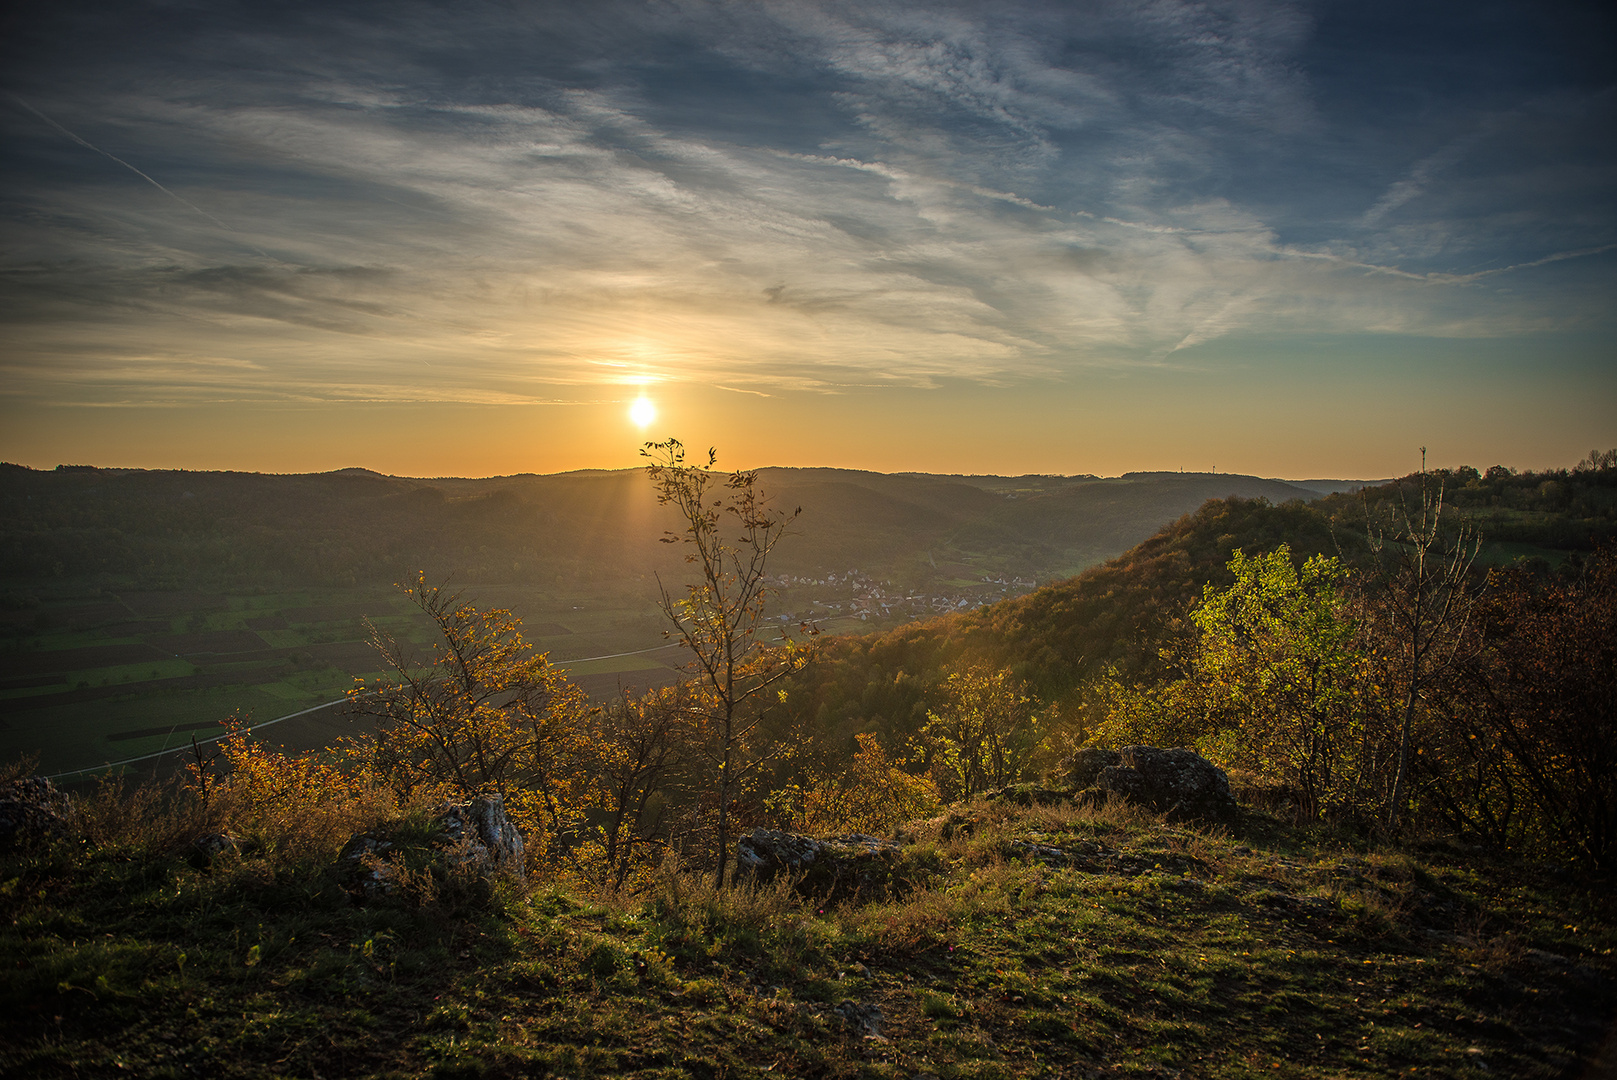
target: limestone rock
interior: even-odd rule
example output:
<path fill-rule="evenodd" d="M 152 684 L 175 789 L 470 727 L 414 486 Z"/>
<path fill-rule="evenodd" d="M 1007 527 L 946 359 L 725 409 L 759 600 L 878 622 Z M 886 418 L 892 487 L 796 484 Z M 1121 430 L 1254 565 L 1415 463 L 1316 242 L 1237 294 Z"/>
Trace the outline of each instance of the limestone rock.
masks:
<path fill-rule="evenodd" d="M 398 846 L 384 834 L 392 831 L 383 826 L 376 830 L 356 834 L 347 841 L 337 857 L 334 868 L 339 879 L 355 900 L 375 902 L 391 897 L 396 891 L 396 869 L 389 858 Z"/>
<path fill-rule="evenodd" d="M 1080 749 L 1062 761 L 1057 772 L 1053 778 L 1074 789 L 1085 789 L 1094 785 L 1100 774 L 1105 768 L 1117 766 L 1121 760 L 1121 756 L 1117 751 L 1089 745 Z"/>
<path fill-rule="evenodd" d="M 1089 800 L 1097 802 L 1109 795 L 1117 795 L 1132 803 L 1150 807 L 1177 821 L 1228 822 L 1237 816 L 1237 806 L 1231 793 L 1226 773 L 1193 751 L 1183 748 L 1166 749 L 1133 745 L 1120 751 L 1118 764 L 1101 768 L 1092 787 L 1085 793 Z"/>
<path fill-rule="evenodd" d="M 505 814 L 502 796 L 493 794 L 438 807 L 425 829 L 394 821 L 354 835 L 346 842 L 333 867 L 338 877 L 355 900 L 376 902 L 392 897 L 398 892 L 400 866 L 441 877 L 451 870 L 471 871 L 473 877 L 486 880 L 498 874 L 523 879 L 525 843 L 520 832 Z"/>
<path fill-rule="evenodd" d="M 71 826 L 73 817 L 72 799 L 65 793 L 60 791 L 45 777 L 37 776 L 13 781 L 0 787 L 0 852 L 30 847 L 49 839 L 65 835 Z"/>
<path fill-rule="evenodd" d="M 465 856 L 484 877 L 499 872 L 520 879 L 524 877 L 525 844 L 521 833 L 505 814 L 501 795 L 493 794 L 463 802 L 447 804 L 439 809 L 434 822 L 444 838 L 443 845 L 465 852 Z"/>
<path fill-rule="evenodd" d="M 861 834 L 820 838 L 759 827 L 737 840 L 737 869 L 762 885 L 784 873 L 794 878 L 796 891 L 831 903 L 845 900 L 872 899 L 888 894 L 895 887 L 894 872 L 902 858 L 900 845 L 890 840 Z"/>
<path fill-rule="evenodd" d="M 879 1039 L 884 1042 L 888 1041 L 882 1035 L 882 1027 L 885 1018 L 879 1005 L 875 1003 L 863 1003 L 851 1001 L 845 1001 L 836 1005 L 832 1011 L 841 1018 L 848 1027 L 862 1037 Z"/>

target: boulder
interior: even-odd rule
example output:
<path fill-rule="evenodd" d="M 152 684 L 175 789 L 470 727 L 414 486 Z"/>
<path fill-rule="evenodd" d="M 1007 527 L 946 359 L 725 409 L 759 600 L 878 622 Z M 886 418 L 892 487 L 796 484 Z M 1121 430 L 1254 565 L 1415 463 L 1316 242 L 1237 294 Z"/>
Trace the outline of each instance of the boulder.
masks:
<path fill-rule="evenodd" d="M 1183 748 L 1166 749 L 1133 745 L 1120 751 L 1118 763 L 1102 768 L 1085 794 L 1087 801 L 1100 802 L 1112 794 L 1132 803 L 1149 807 L 1176 821 L 1225 822 L 1234 820 L 1238 810 L 1225 772 L 1193 751 Z"/>
<path fill-rule="evenodd" d="M 17 779 L 0 787 L 0 852 L 23 849 L 66 834 L 71 827 L 73 816 L 72 799 L 65 793 L 60 791 L 44 776 Z"/>
<path fill-rule="evenodd" d="M 885 1017 L 879 1004 L 855 1002 L 850 1000 L 838 1003 L 831 1011 L 843 1020 L 846 1026 L 859 1036 L 884 1042 L 890 1041 L 881 1034 Z"/>
<path fill-rule="evenodd" d="M 503 807 L 503 798 L 498 793 L 458 803 L 447 804 L 439 808 L 433 822 L 443 838 L 442 846 L 455 848 L 484 877 L 498 872 L 520 879 L 524 877 L 525 842 L 519 830 L 508 818 Z"/>
<path fill-rule="evenodd" d="M 1082 748 L 1060 762 L 1057 773 L 1051 778 L 1072 789 L 1079 790 L 1092 787 L 1104 769 L 1117 766 L 1122 759 L 1118 751 L 1092 746 Z"/>
<path fill-rule="evenodd" d="M 337 857 L 333 869 L 340 882 L 355 901 L 374 902 L 389 898 L 397 892 L 397 858 L 404 853 L 391 836 L 396 830 L 381 826 L 372 830 L 355 834 L 347 841 Z"/>
<path fill-rule="evenodd" d="M 424 827 L 418 822 L 400 821 L 390 822 L 356 834 L 345 843 L 333 867 L 348 893 L 358 901 L 379 901 L 397 894 L 402 871 L 422 872 L 439 879 L 458 872 L 485 882 L 497 874 L 523 879 L 525 843 L 520 832 L 506 815 L 501 795 L 493 794 L 438 807 Z"/>
<path fill-rule="evenodd" d="M 758 827 L 738 840 L 736 853 L 738 872 L 763 885 L 784 874 L 790 877 L 797 892 L 829 903 L 881 897 L 890 894 L 898 883 L 894 873 L 902 860 L 901 847 L 891 840 L 860 834 L 821 838 Z"/>

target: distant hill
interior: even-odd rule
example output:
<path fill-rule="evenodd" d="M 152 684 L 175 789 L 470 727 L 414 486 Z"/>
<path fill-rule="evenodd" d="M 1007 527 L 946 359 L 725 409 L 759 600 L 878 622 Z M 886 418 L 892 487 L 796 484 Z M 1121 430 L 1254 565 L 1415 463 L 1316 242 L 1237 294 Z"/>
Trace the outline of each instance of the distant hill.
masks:
<path fill-rule="evenodd" d="M 639 469 L 471 479 L 389 477 L 362 468 L 306 475 L 0 466 L 0 755 L 37 752 L 51 772 L 170 750 L 233 713 L 255 721 L 304 714 L 270 730 L 291 745 L 316 747 L 345 732 L 332 710 L 303 714 L 341 696 L 355 677 L 380 673 L 366 619 L 423 647 L 431 631 L 393 586 L 423 573 L 482 608 L 507 607 L 524 619 L 526 636 L 598 698 L 679 678 L 683 653 L 663 639 L 666 621 L 656 607 L 659 580 L 677 587 L 686 571 L 681 548 L 658 540 L 679 525 Z M 1168 474 L 1112 479 L 1089 477 L 953 477 L 821 469 L 765 469 L 760 482 L 782 508 L 804 511 L 769 567 L 781 588 L 776 610 L 838 633 L 990 604 L 1114 556 L 1214 494 L 1240 493 L 1292 500 L 1304 490 L 1259 478 Z"/>
<path fill-rule="evenodd" d="M 1350 494 L 1368 488 L 1378 487 L 1392 482 L 1392 477 L 1378 480 L 1343 480 L 1317 479 L 1285 481 L 1290 484 L 1317 492 L 1322 495 L 1341 494 Z"/>
<path fill-rule="evenodd" d="M 0 466 L 0 756 L 36 750 L 57 770 L 129 758 L 185 743 L 185 732 L 239 712 L 262 721 L 327 703 L 378 664 L 365 618 L 423 645 L 429 630 L 392 586 L 424 572 L 481 607 L 507 607 L 524 619 L 528 636 L 598 697 L 677 679 L 683 653 L 664 642 L 656 579 L 678 586 L 686 572 L 680 547 L 657 542 L 678 525 L 639 469 L 471 479 L 391 477 L 360 469 L 301 475 Z M 1353 493 L 1354 481 L 1296 483 L 1227 474 L 1135 473 L 1116 478 L 953 476 L 771 467 L 759 479 L 779 507 L 804 511 L 769 566 L 781 589 L 777 612 L 820 622 L 831 635 L 875 629 L 880 633 L 832 641 L 825 662 L 793 697 L 821 732 L 913 728 L 946 665 L 972 656 L 1014 668 L 1048 701 L 1063 699 L 1104 664 L 1151 665 L 1157 640 L 1239 547 L 1334 552 L 1360 529 L 1365 506 L 1419 498 L 1411 478 Z M 1520 474 L 1497 469 L 1440 474 L 1449 504 L 1474 519 L 1488 539 L 1484 559 L 1556 561 L 1617 532 L 1617 470 Z M 274 729 L 300 745 L 320 745 L 331 733 L 313 717 Z"/>
<path fill-rule="evenodd" d="M 361 468 L 299 475 L 72 468 L 43 471 L 0 465 L 0 580 L 16 591 L 70 578 L 144 587 L 350 586 L 391 583 L 421 570 L 471 581 L 615 585 L 629 569 L 677 572 L 679 553 L 656 541 L 675 522 L 656 502 L 640 469 L 471 479 L 388 477 Z M 1063 577 L 1120 553 L 1210 497 L 1263 497 L 1275 502 L 1316 496 L 1318 489 L 1247 476 L 1147 473 L 1118 477 L 960 477 L 818 469 L 762 469 L 761 485 L 782 508 L 804 507 L 796 537 L 781 545 L 773 568 L 782 573 L 821 574 L 852 569 L 914 585 L 993 573 L 1043 581 Z"/>
<path fill-rule="evenodd" d="M 517 580 L 615 583 L 628 567 L 678 571 L 678 554 L 655 541 L 674 522 L 658 507 L 640 470 L 516 476 L 474 480 L 387 477 L 356 468 L 312 476 L 90 469 L 36 471 L 10 467 L 0 469 L 0 574 L 17 588 L 59 579 L 97 578 L 153 587 L 204 583 L 217 586 L 387 584 L 420 569 L 474 581 Z M 1056 479 L 1027 491 L 957 478 L 817 469 L 765 469 L 760 480 L 781 507 L 804 507 L 797 538 L 782 545 L 774 567 L 781 572 L 810 574 L 858 568 L 871 576 L 924 580 L 985 571 L 1049 580 L 1118 553 L 1209 497 L 1262 495 L 1278 501 L 1309 494 L 1302 489 L 1259 478 L 1158 475 L 1113 479 Z"/>

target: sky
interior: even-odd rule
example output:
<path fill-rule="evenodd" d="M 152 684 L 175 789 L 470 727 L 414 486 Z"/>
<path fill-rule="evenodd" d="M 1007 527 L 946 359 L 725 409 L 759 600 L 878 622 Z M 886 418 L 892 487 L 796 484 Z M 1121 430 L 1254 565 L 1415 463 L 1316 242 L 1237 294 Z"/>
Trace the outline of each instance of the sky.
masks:
<path fill-rule="evenodd" d="M 1420 464 L 1557 468 L 1617 441 L 1617 23 L 1596 4 L 1107 0 L 1060 3 L 708 2 L 233 3 L 229 1 L 11 4 L 0 32 L 0 459 L 18 463 L 299 472 L 358 466 L 398 475 L 487 475 L 633 466 L 647 438 L 718 446 L 721 463 L 1006 474 L 1185 469 L 1301 478 L 1402 476 Z"/>

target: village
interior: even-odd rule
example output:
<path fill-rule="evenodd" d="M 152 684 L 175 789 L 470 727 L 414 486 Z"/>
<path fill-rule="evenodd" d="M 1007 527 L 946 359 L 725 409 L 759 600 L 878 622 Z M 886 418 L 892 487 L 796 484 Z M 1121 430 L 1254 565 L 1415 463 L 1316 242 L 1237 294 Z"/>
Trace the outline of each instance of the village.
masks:
<path fill-rule="evenodd" d="M 891 621 L 895 623 L 935 615 L 968 611 L 1011 597 L 1023 595 L 1037 587 L 1037 581 L 1017 576 L 982 576 L 978 582 L 955 579 L 909 590 L 888 580 L 875 581 L 856 568 L 818 578 L 788 574 L 771 576 L 766 583 L 777 591 L 775 619 L 784 624 L 833 618 L 856 618 L 864 622 L 881 625 Z"/>

